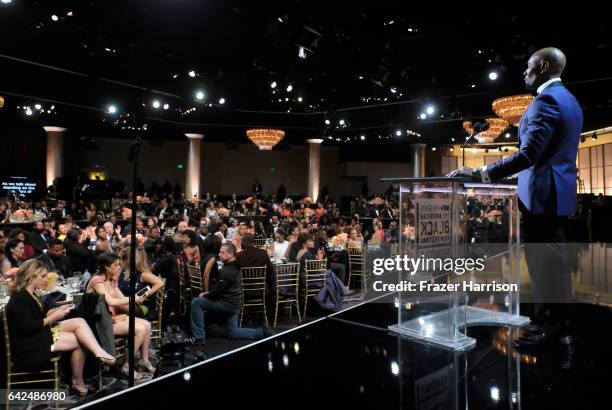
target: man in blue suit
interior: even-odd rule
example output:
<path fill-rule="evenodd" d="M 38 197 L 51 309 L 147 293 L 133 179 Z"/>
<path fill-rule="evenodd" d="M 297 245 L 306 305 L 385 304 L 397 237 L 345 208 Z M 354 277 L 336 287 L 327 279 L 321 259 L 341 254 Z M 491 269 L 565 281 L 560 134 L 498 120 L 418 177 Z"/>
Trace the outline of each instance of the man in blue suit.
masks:
<path fill-rule="evenodd" d="M 571 290 L 564 246 L 564 223 L 568 216 L 573 215 L 576 209 L 576 160 L 579 140 L 583 124 L 583 113 L 576 99 L 564 86 L 561 79 L 567 59 L 561 50 L 552 47 L 539 50 L 532 55 L 528 61 L 524 76 L 526 87 L 537 91 L 537 95 L 521 118 L 519 129 L 519 150 L 508 158 L 474 170 L 466 168 L 455 171 L 449 175 L 470 175 L 484 182 L 495 181 L 518 173 L 519 204 L 524 222 L 524 241 L 528 244 L 526 248 L 526 258 L 537 302 L 549 302 L 536 305 L 535 326 L 531 326 L 528 335 L 519 339 L 518 344 L 524 347 L 540 345 L 551 340 L 553 336 L 563 336 L 560 343 L 571 346 L 572 341 L 567 332 L 565 308 L 560 305 L 567 301 Z"/>

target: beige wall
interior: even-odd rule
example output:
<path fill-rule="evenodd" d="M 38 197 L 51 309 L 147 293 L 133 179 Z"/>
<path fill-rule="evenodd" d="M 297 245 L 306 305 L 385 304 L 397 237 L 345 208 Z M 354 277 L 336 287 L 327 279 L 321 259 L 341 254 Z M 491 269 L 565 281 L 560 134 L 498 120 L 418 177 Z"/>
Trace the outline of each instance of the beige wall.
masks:
<path fill-rule="evenodd" d="M 301 195 L 307 192 L 307 146 L 292 146 L 287 151 L 259 151 L 254 145 L 240 144 L 237 150 L 228 150 L 225 143 L 206 143 L 205 136 L 202 143 L 201 180 L 201 192 L 244 195 L 251 193 L 251 188 L 254 178 L 261 182 L 265 195 L 275 193 L 280 183 L 284 184 L 289 195 Z M 332 197 L 338 199 L 342 196 L 355 195 L 361 192 L 363 181 L 367 181 L 371 194 L 385 191 L 388 185 L 378 182 L 381 177 L 403 177 L 410 176 L 411 168 L 408 163 L 351 162 L 339 163 L 339 148 L 321 146 L 321 186 L 327 186 Z M 146 142 L 142 144 L 139 174 L 146 186 L 155 180 L 159 185 L 168 179 L 172 184 L 179 182 L 184 189 L 186 169 L 177 169 L 179 162 L 186 168 L 188 140 L 182 142 L 164 142 L 162 146 L 155 147 Z M 130 141 L 107 139 L 98 139 L 98 150 L 82 150 L 82 161 L 83 172 L 98 165 L 106 170 L 109 178 L 128 181 L 131 175 L 131 165 L 126 161 Z"/>

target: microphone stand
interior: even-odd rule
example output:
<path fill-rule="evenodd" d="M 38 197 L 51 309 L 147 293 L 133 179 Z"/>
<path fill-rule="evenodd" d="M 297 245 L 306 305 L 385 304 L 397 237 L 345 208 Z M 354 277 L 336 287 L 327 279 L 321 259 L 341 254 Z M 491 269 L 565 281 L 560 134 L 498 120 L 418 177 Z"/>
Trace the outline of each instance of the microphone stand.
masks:
<path fill-rule="evenodd" d="M 136 274 L 135 275 L 137 241 L 136 236 L 136 221 L 137 205 L 136 201 L 137 193 L 137 185 L 138 157 L 141 145 L 141 137 L 137 136 L 135 140 L 131 144 L 128 157 L 128 161 L 133 163 L 133 185 L 131 207 L 132 212 L 131 221 L 131 245 L 130 258 L 129 303 L 128 358 L 129 371 L 128 382 L 129 387 L 134 387 L 135 358 L 135 324 L 136 302 L 135 298 Z"/>
<path fill-rule="evenodd" d="M 465 148 L 469 141 L 478 133 L 476 130 L 476 126 L 475 126 L 469 136 L 462 145 L 462 167 L 465 167 Z"/>

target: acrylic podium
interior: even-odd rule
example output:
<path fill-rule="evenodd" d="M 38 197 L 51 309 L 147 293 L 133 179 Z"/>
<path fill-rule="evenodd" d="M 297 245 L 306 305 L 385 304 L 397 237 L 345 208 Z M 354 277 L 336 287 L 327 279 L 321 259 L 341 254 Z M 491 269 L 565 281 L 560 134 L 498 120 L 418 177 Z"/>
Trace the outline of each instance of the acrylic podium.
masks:
<path fill-rule="evenodd" d="M 454 350 L 465 350 L 474 346 L 476 341 L 464 333 L 469 325 L 504 325 L 520 327 L 528 323 L 530 319 L 519 314 L 519 291 L 513 290 L 510 284 L 520 285 L 520 248 L 517 185 L 509 180 L 499 183 L 483 183 L 460 177 L 432 177 L 428 178 L 387 178 L 382 180 L 397 186 L 399 191 L 399 217 L 400 235 L 399 256 L 434 261 L 433 265 L 412 272 L 398 271 L 393 273 L 399 284 L 403 281 L 419 284 L 445 284 L 442 288 L 454 283 L 456 291 L 402 291 L 397 293 L 395 304 L 398 309 L 398 322 L 388 328 L 394 333 Z M 446 270 L 435 264 L 436 259 L 448 261 L 449 257 L 459 267 L 461 260 L 481 260 L 480 269 L 454 269 Z M 471 284 L 466 290 L 464 283 Z"/>

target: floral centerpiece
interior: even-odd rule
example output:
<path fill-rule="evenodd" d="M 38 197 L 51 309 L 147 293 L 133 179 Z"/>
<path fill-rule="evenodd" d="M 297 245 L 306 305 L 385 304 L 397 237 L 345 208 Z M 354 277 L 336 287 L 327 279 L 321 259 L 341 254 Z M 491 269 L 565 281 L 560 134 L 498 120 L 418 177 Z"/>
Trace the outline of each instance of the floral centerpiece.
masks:
<path fill-rule="evenodd" d="M 344 233 L 341 233 L 331 238 L 330 243 L 331 248 L 334 250 L 342 250 L 346 248 L 348 239 L 348 234 Z"/>

